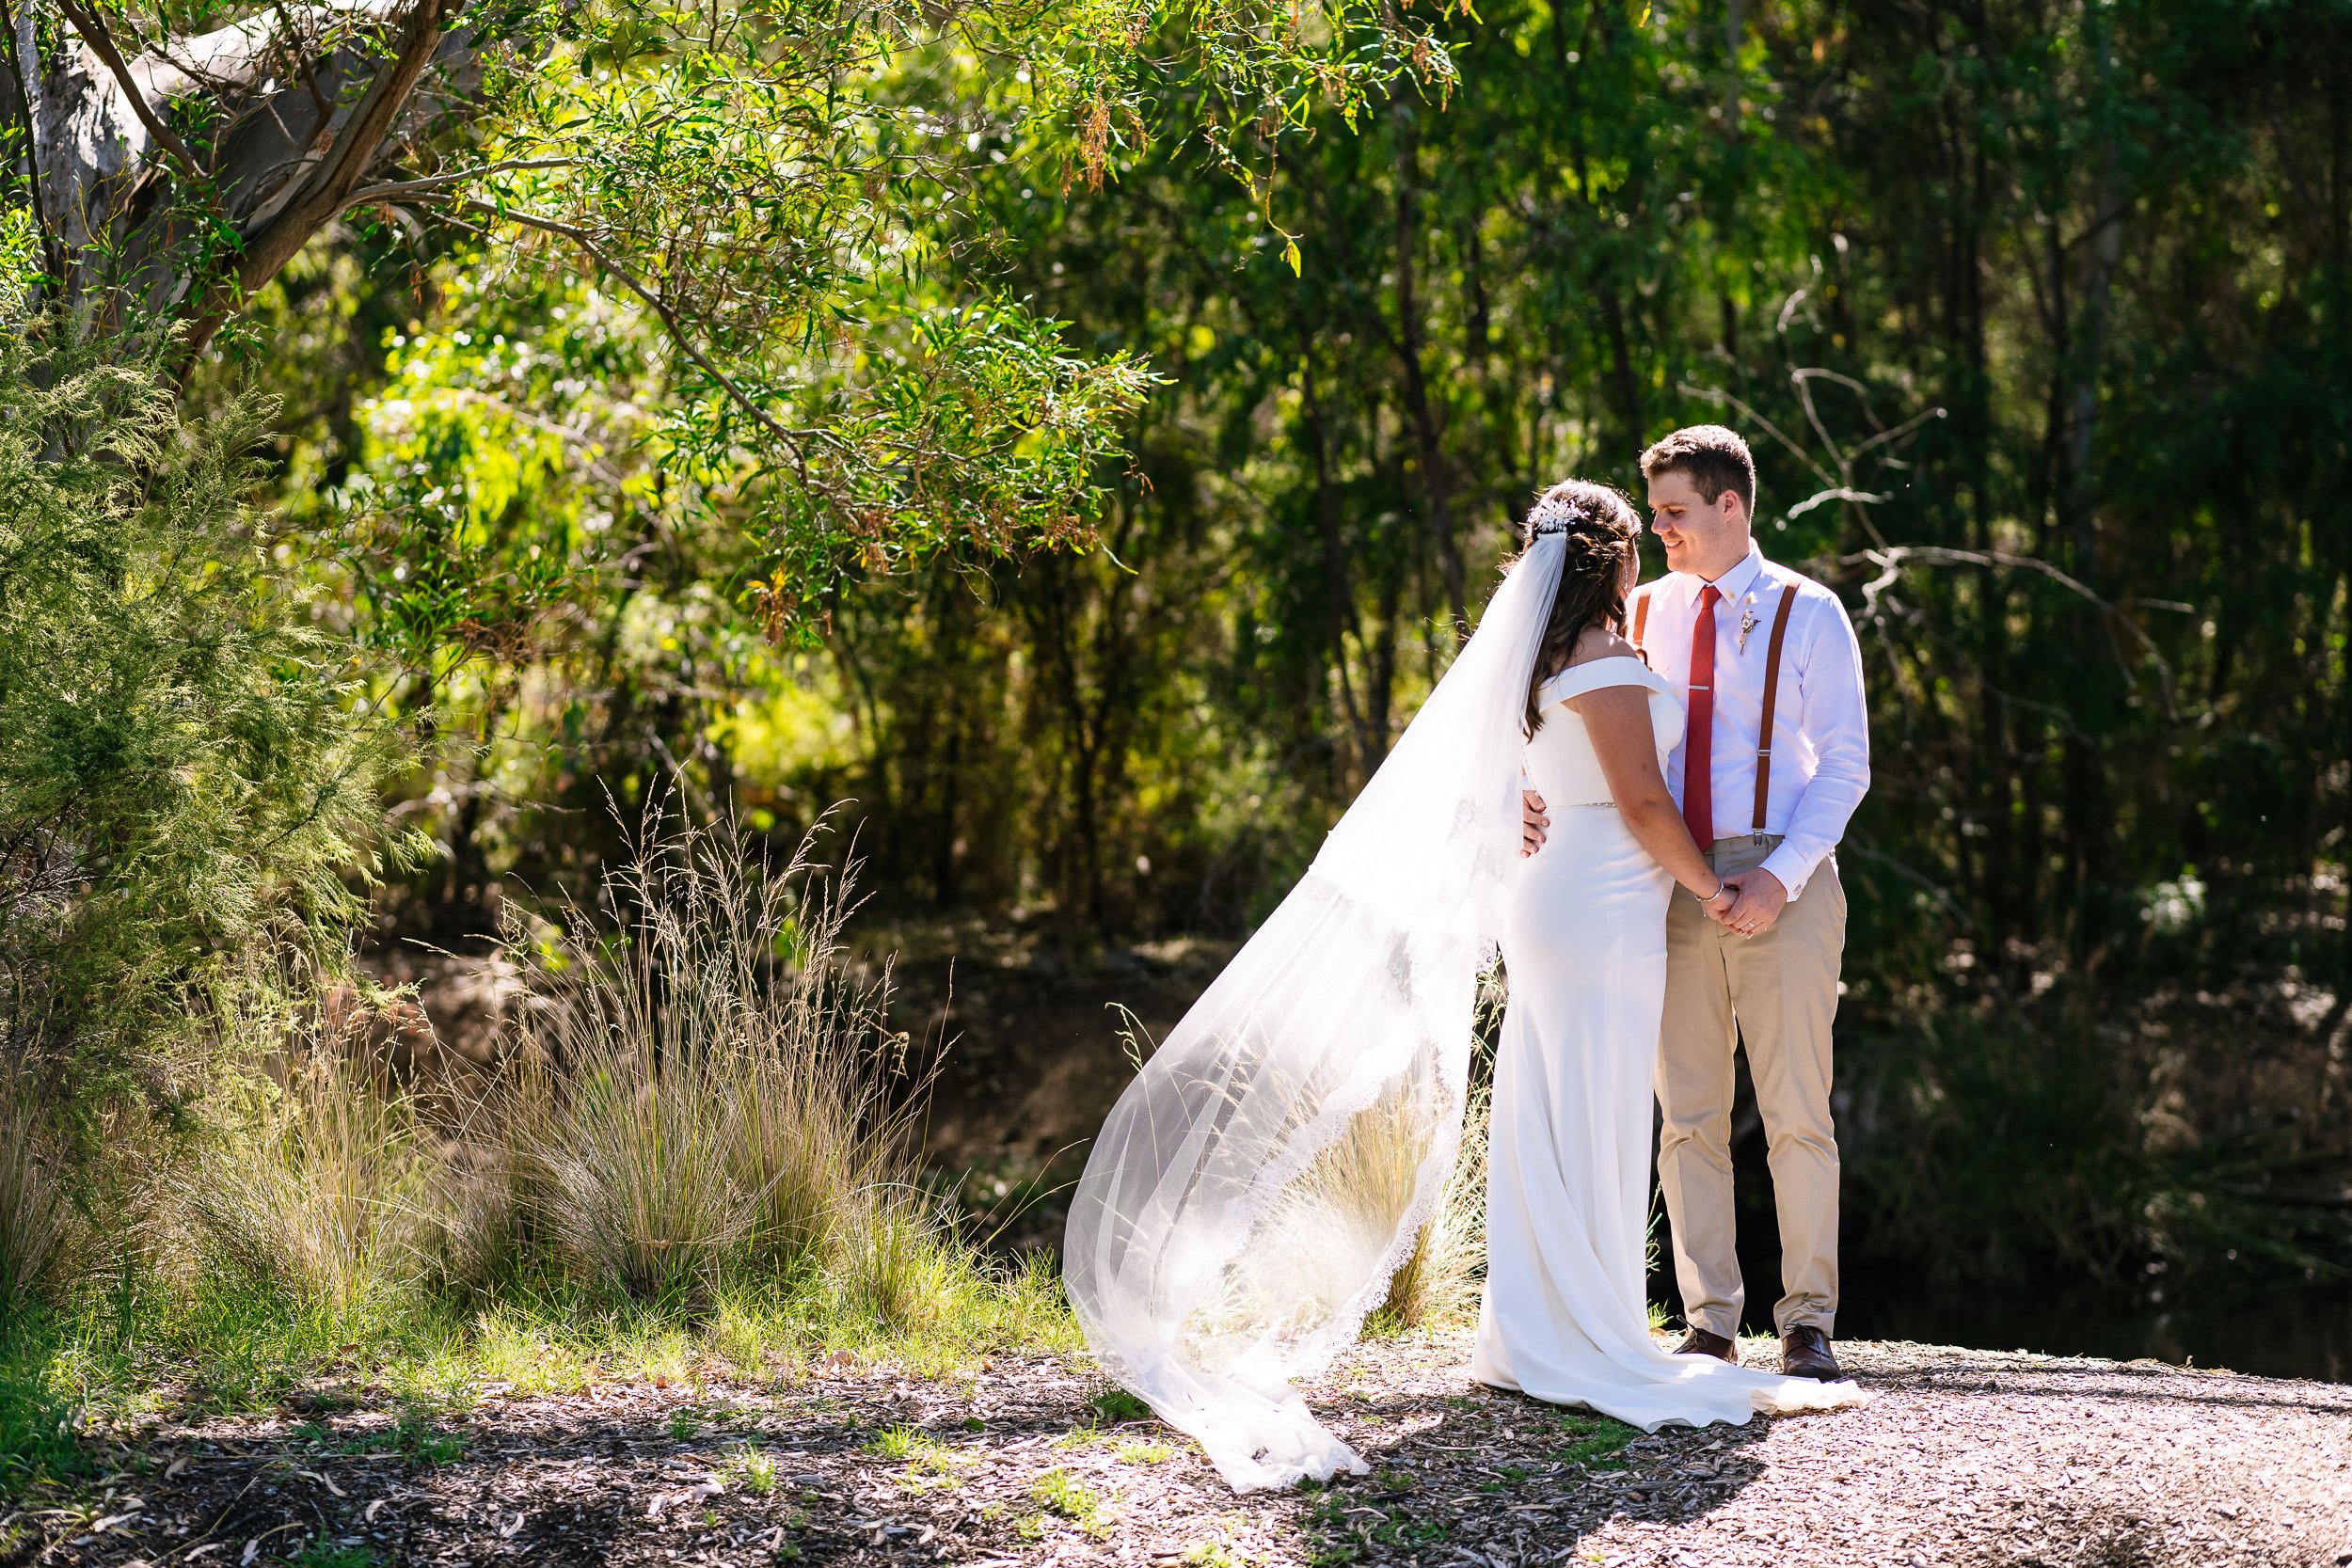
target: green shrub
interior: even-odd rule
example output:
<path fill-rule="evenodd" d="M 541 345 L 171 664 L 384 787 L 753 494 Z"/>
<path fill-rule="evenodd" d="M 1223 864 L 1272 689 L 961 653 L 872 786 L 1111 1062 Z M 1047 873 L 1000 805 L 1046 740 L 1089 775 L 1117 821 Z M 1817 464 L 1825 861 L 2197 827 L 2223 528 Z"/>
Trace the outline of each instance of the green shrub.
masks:
<path fill-rule="evenodd" d="M 53 1095 L 78 1112 L 113 1087 L 158 1085 L 157 1048 L 186 1026 L 190 997 L 219 980 L 224 966 L 283 942 L 326 952 L 361 902 L 348 873 L 367 871 L 383 826 L 375 787 L 389 754 L 389 733 L 364 719 L 363 673 L 272 575 L 266 522 L 253 505 L 268 406 L 254 397 L 234 398 L 201 422 L 183 421 L 161 372 L 161 339 L 91 334 L 83 323 L 0 318 L 0 1037 L 47 1076 Z"/>

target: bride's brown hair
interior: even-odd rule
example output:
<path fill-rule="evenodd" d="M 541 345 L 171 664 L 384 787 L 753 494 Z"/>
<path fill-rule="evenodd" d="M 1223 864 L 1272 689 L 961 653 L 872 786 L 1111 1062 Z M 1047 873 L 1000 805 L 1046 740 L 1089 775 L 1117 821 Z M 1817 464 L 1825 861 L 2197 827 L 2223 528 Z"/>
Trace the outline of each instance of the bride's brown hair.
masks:
<path fill-rule="evenodd" d="M 1543 633 L 1530 684 L 1524 727 L 1531 737 L 1542 721 L 1538 694 L 1544 683 L 1567 666 L 1579 639 L 1587 628 L 1598 624 L 1622 633 L 1627 607 L 1626 563 L 1636 551 L 1640 523 L 1628 498 L 1611 485 L 1567 479 L 1547 490 L 1531 510 L 1520 530 L 1525 548 L 1533 548 L 1539 536 L 1563 534 L 1565 555 L 1557 590 Z"/>

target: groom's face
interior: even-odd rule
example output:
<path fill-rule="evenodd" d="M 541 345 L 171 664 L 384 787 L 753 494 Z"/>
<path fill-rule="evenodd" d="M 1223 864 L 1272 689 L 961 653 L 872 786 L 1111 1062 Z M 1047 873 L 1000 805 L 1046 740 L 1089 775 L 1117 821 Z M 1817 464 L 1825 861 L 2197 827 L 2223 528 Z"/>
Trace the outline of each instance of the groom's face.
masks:
<path fill-rule="evenodd" d="M 1745 553 L 1745 540 L 1738 538 L 1746 519 L 1736 491 L 1727 490 L 1710 501 L 1687 473 L 1668 469 L 1648 480 L 1646 492 L 1652 529 L 1664 548 L 1668 568 L 1677 572 L 1694 572 L 1704 577 L 1728 555 L 1735 560 Z"/>

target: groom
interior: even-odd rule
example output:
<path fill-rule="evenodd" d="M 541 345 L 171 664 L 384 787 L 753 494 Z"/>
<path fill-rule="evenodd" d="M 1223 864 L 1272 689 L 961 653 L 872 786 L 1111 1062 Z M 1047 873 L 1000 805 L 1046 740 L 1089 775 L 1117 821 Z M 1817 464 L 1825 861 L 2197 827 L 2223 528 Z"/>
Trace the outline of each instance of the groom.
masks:
<path fill-rule="evenodd" d="M 1859 644 L 1840 601 L 1826 588 L 1764 558 L 1751 537 L 1756 469 L 1746 442 L 1724 426 L 1678 429 L 1641 455 L 1653 525 L 1671 574 L 1638 590 L 1629 607 L 1630 640 L 1686 699 L 1687 733 L 1668 760 L 1668 784 L 1698 845 L 1739 896 L 1717 920 L 1680 895 L 1669 905 L 1667 988 L 1655 1086 L 1663 1116 L 1659 1165 L 1688 1334 L 1677 1353 L 1710 1354 L 1736 1363 L 1744 1291 L 1736 1258 L 1730 1141 L 1735 1045 L 1745 1047 L 1767 1139 L 1782 1245 L 1783 1293 L 1774 1309 L 1784 1374 L 1833 1380 L 1842 1375 L 1830 1346 L 1837 1295 L 1838 1158 L 1830 1108 L 1832 1045 L 1847 908 L 1833 850 L 1868 785 L 1867 736 Z M 1543 841 L 1543 801 L 1525 798 L 1529 847 Z"/>

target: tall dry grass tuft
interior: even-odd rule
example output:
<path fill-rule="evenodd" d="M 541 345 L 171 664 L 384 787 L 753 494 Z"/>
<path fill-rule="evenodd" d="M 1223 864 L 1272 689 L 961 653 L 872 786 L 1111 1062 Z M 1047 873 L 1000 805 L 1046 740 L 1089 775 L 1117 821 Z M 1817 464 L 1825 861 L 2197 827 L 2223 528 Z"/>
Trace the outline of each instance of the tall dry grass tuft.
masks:
<path fill-rule="evenodd" d="M 747 850 L 730 822 L 707 827 L 649 822 L 630 861 L 606 876 L 600 919 L 573 910 L 510 1045 L 523 1067 L 497 1121 L 524 1219 L 578 1274 L 641 1297 L 709 1299 L 724 1279 L 784 1281 L 818 1269 L 886 1324 L 914 1323 L 945 1288 L 946 1232 L 917 1194 L 917 1149 L 912 1124 L 930 1079 L 909 1071 L 906 1038 L 886 1027 L 887 975 L 859 976 L 840 940 L 852 903 L 853 869 L 828 879 L 815 862 L 813 834 L 780 869 Z"/>
<path fill-rule="evenodd" d="M 28 1072 L 0 1069 L 0 1314 L 12 1319 L 41 1301 L 55 1298 L 72 1269 L 76 1225 L 64 1153 L 47 1120 L 37 1086 Z"/>
<path fill-rule="evenodd" d="M 1388 1295 L 1369 1325 L 1374 1331 L 1412 1329 L 1475 1320 L 1485 1264 L 1486 1184 L 1489 1121 L 1489 1089 L 1479 1084 L 1470 1093 L 1459 1150 L 1436 1215 L 1420 1232 L 1413 1250 L 1391 1279 Z"/>
<path fill-rule="evenodd" d="M 172 1196 L 200 1263 L 310 1307 L 348 1314 L 389 1296 L 417 1275 L 433 1229 L 424 1206 L 433 1172 L 410 1103 L 364 1061 L 353 1059 L 332 1045 L 313 1043 L 284 1070 L 283 1084 L 259 1077 L 241 1126 L 200 1151 L 171 1180 Z"/>

